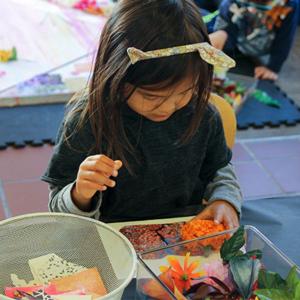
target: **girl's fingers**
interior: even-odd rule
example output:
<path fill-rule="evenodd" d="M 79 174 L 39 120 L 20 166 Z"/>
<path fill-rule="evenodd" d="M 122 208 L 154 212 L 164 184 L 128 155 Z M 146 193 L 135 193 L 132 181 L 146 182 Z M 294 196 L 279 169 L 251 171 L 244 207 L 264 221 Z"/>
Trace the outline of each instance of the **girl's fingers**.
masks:
<path fill-rule="evenodd" d="M 271 71 L 271 76 L 270 74 L 271 79 L 275 81 L 275 79 L 276 81 L 278 77 L 277 74 L 276 74 L 272 72 Z"/>
<path fill-rule="evenodd" d="M 223 220 L 224 215 L 223 217 L 222 207 L 224 206 L 220 205 L 222 206 L 219 206 L 215 209 L 214 214 L 214 222 L 217 224 L 221 224 Z"/>
<path fill-rule="evenodd" d="M 271 74 L 272 75 L 269 71 L 266 71 L 266 72 L 262 74 L 262 79 L 272 79 L 271 76 L 272 78 Z"/>
<path fill-rule="evenodd" d="M 203 212 L 200 213 L 190 220 L 192 221 L 193 220 L 202 219 L 206 219 L 206 214 Z"/>
<path fill-rule="evenodd" d="M 258 71 L 256 74 L 256 77 L 257 79 L 262 77 L 263 75 L 262 71 Z"/>
<path fill-rule="evenodd" d="M 108 157 L 104 155 L 100 154 L 101 155 L 97 155 L 91 156 L 87 159 L 95 161 L 100 161 L 112 167 L 113 169 L 114 165 L 114 160 L 113 160 Z"/>
<path fill-rule="evenodd" d="M 123 161 L 117 160 L 115 161 L 114 162 L 114 163 L 116 170 L 119 170 L 122 166 L 123 165 L 122 162 Z"/>
<path fill-rule="evenodd" d="M 86 160 L 83 165 L 82 163 L 82 168 L 85 170 L 90 170 L 92 171 L 104 173 L 107 177 L 114 176 L 115 178 L 118 174 L 118 171 L 113 167 L 107 164 L 102 161 L 98 160 Z"/>
<path fill-rule="evenodd" d="M 106 156 L 104 155 L 96 155 L 94 156 L 90 156 L 85 162 L 85 166 L 87 166 L 91 168 L 96 171 L 104 172 L 108 177 L 112 176 L 117 177 L 118 175 L 118 171 L 122 166 L 122 162 L 119 160 L 114 161 Z"/>
<path fill-rule="evenodd" d="M 206 208 L 193 219 L 211 220 L 213 219 L 213 217 L 211 211 L 209 207 Z"/>
<path fill-rule="evenodd" d="M 233 220 L 233 224 L 235 228 L 238 227 L 239 227 L 239 220 L 237 216 L 235 216 Z"/>
<path fill-rule="evenodd" d="M 94 190 L 103 191 L 107 190 L 107 187 L 103 185 L 99 184 L 96 183 L 88 180 L 84 180 L 83 179 L 82 184 L 84 184 L 87 189 Z"/>
<path fill-rule="evenodd" d="M 113 187 L 116 185 L 116 182 L 110 179 L 103 174 L 98 172 L 92 171 L 83 171 L 81 175 L 82 179 L 87 180 L 93 182 L 97 184 Z"/>
<path fill-rule="evenodd" d="M 233 213 L 229 211 L 226 215 L 224 219 L 225 222 L 228 227 L 228 229 L 232 229 L 238 227 L 239 225 L 238 217 L 237 216 L 235 211 L 233 215 Z"/>
<path fill-rule="evenodd" d="M 224 224 L 227 229 L 233 229 L 235 227 L 233 222 L 232 219 L 231 219 L 227 217 L 224 219 L 224 223 L 226 224 Z"/>

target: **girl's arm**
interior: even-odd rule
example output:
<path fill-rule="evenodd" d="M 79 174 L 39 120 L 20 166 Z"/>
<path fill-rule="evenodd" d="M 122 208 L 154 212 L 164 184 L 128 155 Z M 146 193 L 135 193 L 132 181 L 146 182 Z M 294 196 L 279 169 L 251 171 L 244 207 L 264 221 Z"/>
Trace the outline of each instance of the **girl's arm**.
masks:
<path fill-rule="evenodd" d="M 71 196 L 71 192 L 75 183 L 74 182 L 62 187 L 56 186 L 52 184 L 49 184 L 49 202 L 48 207 L 51 212 L 58 212 L 69 213 L 92 218 L 99 219 L 100 214 L 99 211 L 101 205 L 102 199 L 102 193 L 96 193 L 92 201 L 92 207 L 90 211 L 84 211 L 79 209 L 74 203 Z"/>
<path fill-rule="evenodd" d="M 238 217 L 241 213 L 242 195 L 235 175 L 232 167 L 229 163 L 226 166 L 219 169 L 211 181 L 208 185 L 205 194 L 207 207 L 194 218 L 203 219 L 209 219 L 213 220 L 217 223 L 222 223 L 229 229 L 234 228 L 239 226 L 239 222 Z"/>
<path fill-rule="evenodd" d="M 232 158 L 232 151 L 228 148 L 224 134 L 223 124 L 219 113 L 211 106 L 213 114 L 208 123 L 208 137 L 209 141 L 206 150 L 206 156 L 202 165 L 199 176 L 203 183 L 205 181 L 205 190 L 203 198 L 210 204 L 201 212 L 195 217 L 201 219 L 210 219 L 220 223 L 224 223 L 229 228 L 238 226 L 238 214 L 241 213 L 241 209 L 242 195 L 237 180 L 230 162 Z M 203 126 L 206 124 L 203 121 Z"/>
<path fill-rule="evenodd" d="M 213 179 L 207 186 L 204 197 L 208 204 L 212 203 L 218 200 L 224 200 L 231 204 L 236 210 L 240 216 L 241 212 L 242 203 L 243 199 L 240 187 L 235 174 L 233 166 L 229 163 L 224 167 L 218 170 L 217 171 Z"/>

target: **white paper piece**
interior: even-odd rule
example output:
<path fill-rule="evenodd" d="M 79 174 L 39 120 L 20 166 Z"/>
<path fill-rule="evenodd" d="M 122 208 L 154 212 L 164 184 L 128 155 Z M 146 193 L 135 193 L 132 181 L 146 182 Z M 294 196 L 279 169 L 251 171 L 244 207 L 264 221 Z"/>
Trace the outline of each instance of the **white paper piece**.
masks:
<path fill-rule="evenodd" d="M 88 269 L 84 267 L 67 261 L 56 255 L 52 253 L 44 256 L 29 260 L 28 263 L 32 273 L 34 280 L 43 284 L 48 284 L 50 280 L 57 278 L 65 277 L 79 272 Z"/>
<path fill-rule="evenodd" d="M 16 274 L 12 274 L 10 275 L 13 286 L 18 287 L 31 286 L 35 285 L 39 285 L 40 283 L 34 280 L 32 280 L 28 282 L 24 281 L 26 280 L 20 279 Z"/>

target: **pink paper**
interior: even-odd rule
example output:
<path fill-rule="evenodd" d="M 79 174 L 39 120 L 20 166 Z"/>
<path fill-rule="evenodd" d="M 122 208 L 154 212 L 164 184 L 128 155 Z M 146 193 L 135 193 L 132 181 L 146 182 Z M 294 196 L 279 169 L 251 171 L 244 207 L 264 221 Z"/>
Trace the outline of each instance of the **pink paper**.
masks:
<path fill-rule="evenodd" d="M 50 284 L 45 286 L 41 285 L 37 286 L 19 287 L 6 287 L 5 290 L 5 295 L 12 298 L 16 299 L 20 299 L 23 297 L 17 292 L 19 291 L 29 293 L 38 292 L 36 291 L 43 290 L 48 295 L 52 296 L 53 295 L 86 295 L 84 289 L 77 290 L 71 291 L 64 291 L 66 292 L 57 291 L 56 287 L 54 284 Z"/>

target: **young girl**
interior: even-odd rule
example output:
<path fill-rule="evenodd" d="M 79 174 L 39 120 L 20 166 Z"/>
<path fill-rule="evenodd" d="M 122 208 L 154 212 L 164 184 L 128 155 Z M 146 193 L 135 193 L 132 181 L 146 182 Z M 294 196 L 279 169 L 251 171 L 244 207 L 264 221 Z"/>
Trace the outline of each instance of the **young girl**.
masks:
<path fill-rule="evenodd" d="M 220 118 L 216 111 L 208 103 L 210 92 L 213 64 L 220 62 L 227 58 L 212 50 L 204 25 L 193 0 L 122 0 L 119 4 L 103 30 L 92 76 L 88 92 L 79 93 L 71 102 L 71 107 L 60 129 L 54 153 L 43 179 L 50 184 L 50 200 L 49 207 L 51 211 L 72 213 L 91 217 L 105 221 L 141 219 L 165 217 L 190 205 L 197 205 L 203 211 L 196 217 L 222 222 L 230 228 L 238 225 L 238 215 L 241 209 L 241 193 L 230 163 L 231 151 L 227 148 Z"/>

